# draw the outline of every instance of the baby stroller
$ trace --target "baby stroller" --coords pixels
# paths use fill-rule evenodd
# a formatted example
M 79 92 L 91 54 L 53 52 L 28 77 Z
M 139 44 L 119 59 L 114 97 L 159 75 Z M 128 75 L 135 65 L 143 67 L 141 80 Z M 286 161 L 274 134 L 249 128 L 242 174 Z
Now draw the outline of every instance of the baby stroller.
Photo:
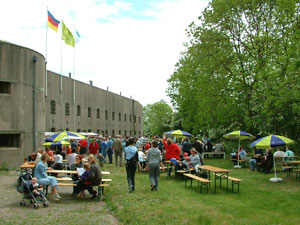
M 38 209 L 39 207 L 39 201 L 42 202 L 44 207 L 48 207 L 49 205 L 49 204 L 43 192 L 39 192 L 41 193 L 37 196 L 31 191 L 31 180 L 32 178 L 30 174 L 26 174 L 24 175 L 20 175 L 18 182 L 17 191 L 21 193 L 23 193 L 23 198 L 20 202 L 21 207 L 26 205 L 26 201 L 24 200 L 29 200 L 30 203 L 34 209 Z M 38 202 L 37 198 L 40 198 Z

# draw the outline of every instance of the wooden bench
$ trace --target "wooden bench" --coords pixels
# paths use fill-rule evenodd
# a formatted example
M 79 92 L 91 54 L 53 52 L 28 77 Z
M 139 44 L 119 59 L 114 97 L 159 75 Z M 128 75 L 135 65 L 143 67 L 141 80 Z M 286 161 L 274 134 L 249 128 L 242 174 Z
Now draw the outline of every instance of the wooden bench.
M 287 177 L 290 178 L 291 171 L 292 172 L 294 171 L 292 169 L 294 168 L 291 166 L 282 166 L 282 170 L 287 172 Z
M 97 198 L 99 202 L 101 198 L 101 194 L 104 194 L 104 187 L 109 187 L 109 184 L 101 184 L 97 186 L 97 190 L 98 194 Z M 58 186 L 73 186 L 71 187 L 77 186 L 77 184 L 71 183 L 57 183 Z M 109 180 L 111 180 L 110 178 Z
M 189 173 L 195 170 L 194 168 L 189 168 L 191 169 L 183 170 L 178 170 L 175 172 L 176 178 L 176 179 L 180 177 L 181 176 L 182 178 L 185 173 Z
M 219 155 L 223 155 L 223 159 L 225 159 L 225 152 L 203 152 L 202 155 L 204 159 L 206 154 L 207 156 L 212 155 L 213 158 L 215 155 L 221 156 Z
M 206 193 L 208 193 L 208 187 L 211 182 L 212 181 L 196 176 L 196 175 L 184 173 L 185 174 L 183 174 L 186 178 L 190 178 L 191 182 L 190 186 L 191 185 L 192 187 L 192 180 L 197 180 L 198 182 L 198 186 L 199 188 L 199 183 L 201 183 L 200 190 L 201 193 L 202 191 L 202 186 L 206 186 Z M 185 179 L 185 188 L 186 186 L 187 179 Z
M 239 194 L 239 184 L 242 180 L 238 178 L 236 178 L 229 176 L 227 177 L 226 175 L 219 173 L 217 173 L 214 175 L 220 179 L 220 185 L 221 187 L 221 182 L 222 178 L 225 179 L 231 180 L 232 182 L 232 192 L 234 192 L 234 184 L 237 184 L 238 188 L 238 191 L 237 191 Z

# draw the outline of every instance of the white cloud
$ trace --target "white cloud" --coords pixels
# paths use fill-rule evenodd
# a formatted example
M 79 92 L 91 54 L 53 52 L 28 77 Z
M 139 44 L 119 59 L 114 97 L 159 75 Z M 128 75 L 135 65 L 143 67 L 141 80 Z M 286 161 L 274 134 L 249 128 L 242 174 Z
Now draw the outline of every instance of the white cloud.
M 125 18 L 121 16 L 121 10 L 130 11 L 134 5 L 125 1 L 118 1 L 108 5 L 105 1 L 99 1 L 96 5 L 94 0 L 74 0 L 70 1 L 64 0 L 39 1 L 35 0 L 12 0 L 3 2 L 0 8 L 0 21 L 1 28 L 0 39 L 28 47 L 45 54 L 46 24 L 46 4 L 51 13 L 59 20 L 63 19 L 70 31 L 74 25 L 82 37 L 76 47 L 76 79 L 87 83 L 92 79 L 95 86 L 105 89 L 109 85 L 109 90 L 123 95 L 127 97 L 131 96 L 143 105 L 156 102 L 163 98 L 167 99 L 165 92 L 167 85 L 166 81 L 173 72 L 175 63 L 178 61 L 180 52 L 184 49 L 182 44 L 186 39 L 185 30 L 192 21 L 196 20 L 207 4 L 207 0 L 192 0 L 162 1 L 149 9 L 142 11 L 141 15 L 153 17 L 156 19 L 141 20 L 136 16 L 127 14 Z M 59 34 L 48 28 L 48 69 L 55 72 L 60 73 L 61 42 Z M 63 44 L 62 52 L 63 56 L 63 74 L 73 73 L 73 48 Z

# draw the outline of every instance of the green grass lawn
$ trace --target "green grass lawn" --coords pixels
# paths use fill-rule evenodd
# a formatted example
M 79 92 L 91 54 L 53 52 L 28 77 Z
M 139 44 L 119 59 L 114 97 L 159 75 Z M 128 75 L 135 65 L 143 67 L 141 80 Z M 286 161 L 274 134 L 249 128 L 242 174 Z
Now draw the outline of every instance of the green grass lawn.
M 235 177 L 242 179 L 239 193 L 226 192 L 226 181 L 223 180 L 221 188 L 217 186 L 217 194 L 214 193 L 214 186 L 213 180 L 207 195 L 204 190 L 200 195 L 197 182 L 193 181 L 193 187 L 188 186 L 185 188 L 183 180 L 176 180 L 174 176 L 168 178 L 166 173 L 161 174 L 159 190 L 156 192 L 150 190 L 150 184 L 147 172 L 137 172 L 136 177 L 136 191 L 133 193 L 128 193 L 128 189 L 126 177 L 125 167 L 117 168 L 113 165 L 107 165 L 102 169 L 112 172 L 109 177 L 113 179 L 111 186 L 106 190 L 104 200 L 109 208 L 121 223 L 126 224 L 269 224 L 300 224 L 300 182 L 295 180 L 295 178 L 286 179 L 286 173 L 280 172 L 277 176 L 283 178 L 283 183 L 272 183 L 268 180 L 275 174 L 266 174 L 259 172 L 250 171 L 248 168 L 234 169 L 232 164 L 229 160 L 217 159 L 206 159 L 205 164 L 233 170 L 229 175 Z M 231 189 L 231 181 L 229 186 Z

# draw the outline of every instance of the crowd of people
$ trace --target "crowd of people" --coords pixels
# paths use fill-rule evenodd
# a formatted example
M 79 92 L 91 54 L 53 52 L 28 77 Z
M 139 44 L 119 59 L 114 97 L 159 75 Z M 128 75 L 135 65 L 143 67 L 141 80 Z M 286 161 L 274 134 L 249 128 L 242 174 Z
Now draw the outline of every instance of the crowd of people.
M 103 167 L 106 163 L 112 164 L 115 157 L 115 167 L 122 167 L 125 163 L 128 185 L 128 191 L 131 193 L 135 191 L 135 175 L 136 171 L 145 169 L 149 171 L 150 191 L 157 191 L 159 186 L 160 169 L 164 170 L 163 161 L 169 161 L 171 166 L 167 169 L 170 177 L 173 167 L 176 175 L 177 170 L 190 170 L 194 173 L 198 173 L 198 166 L 204 164 L 203 161 L 202 153 L 206 151 L 213 151 L 220 152 L 225 151 L 223 143 L 213 144 L 206 135 L 202 139 L 194 138 L 192 143 L 189 138 L 183 138 L 182 142 L 178 145 L 172 138 L 163 136 L 163 138 L 153 137 L 150 140 L 147 136 L 138 138 L 128 137 L 123 139 L 119 134 L 115 138 L 99 136 L 80 140 L 80 141 L 70 139 L 70 146 L 56 146 L 54 151 L 48 147 L 44 151 L 40 148 L 26 159 L 36 164 L 35 173 L 35 178 L 39 184 L 51 186 L 51 199 L 57 201 L 61 198 L 57 190 L 57 183 L 56 174 L 47 175 L 46 169 L 49 167 L 60 170 L 66 166 L 71 170 L 84 169 L 83 174 L 73 174 L 72 179 L 76 186 L 74 186 L 72 196 L 82 197 L 81 194 L 83 190 L 87 190 L 93 199 L 97 196 L 97 192 L 93 188 L 94 185 L 100 184 L 102 177 L 100 167 Z M 271 149 L 267 150 L 265 155 L 263 150 L 254 148 L 253 156 L 249 158 L 249 156 L 242 144 L 237 152 L 231 154 L 232 157 L 240 160 L 249 160 L 249 164 L 252 171 L 257 170 L 261 170 L 267 173 L 272 169 L 273 163 L 273 157 L 282 157 L 285 164 L 295 154 L 287 147 L 284 153 L 279 146 L 273 156 Z M 83 163 L 83 158 L 87 158 L 88 163 Z M 63 159 L 67 160 L 67 165 L 64 166 Z

